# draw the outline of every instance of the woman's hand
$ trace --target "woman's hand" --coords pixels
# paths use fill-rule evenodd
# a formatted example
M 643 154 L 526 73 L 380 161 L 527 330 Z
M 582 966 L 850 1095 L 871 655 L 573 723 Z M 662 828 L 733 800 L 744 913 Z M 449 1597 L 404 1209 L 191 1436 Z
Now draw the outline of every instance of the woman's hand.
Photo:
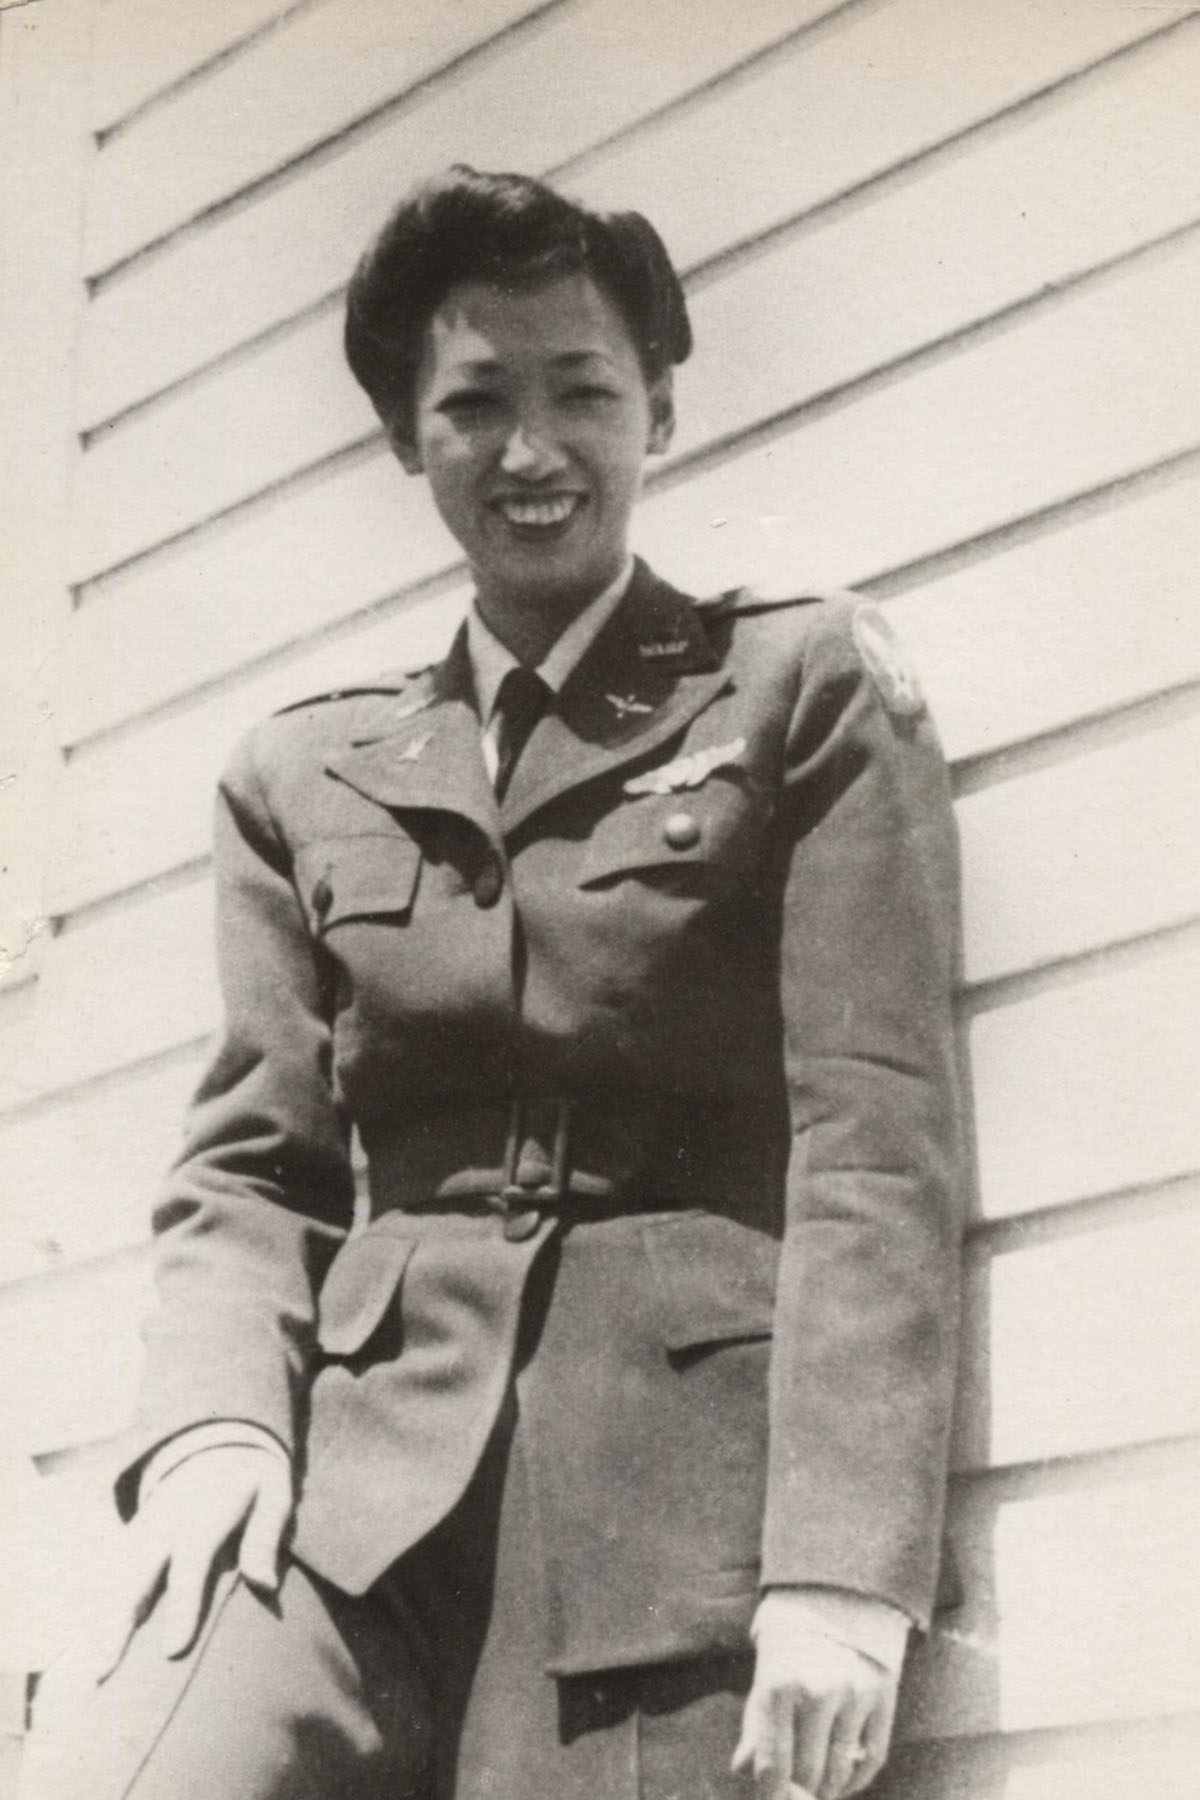
M 754 1681 L 744 1709 L 742 1735 L 733 1759 L 733 1769 L 753 1767 L 758 1800 L 841 1800 L 864 1789 L 877 1776 L 886 1758 L 894 1719 L 898 1677 L 864 1654 L 812 1628 L 811 1618 L 797 1619 L 791 1607 L 793 1595 L 782 1589 L 765 1596 L 755 1620 L 756 1663 Z
M 280 1552 L 294 1506 L 289 1460 L 275 1448 L 240 1444 L 207 1448 L 177 1465 L 154 1487 L 125 1531 L 111 1627 L 96 1659 L 96 1680 L 102 1683 L 117 1669 L 136 1631 L 161 1607 L 161 1641 L 164 1656 L 181 1657 L 191 1648 L 203 1623 L 219 1559 L 226 1546 L 236 1546 L 236 1565 L 243 1578 L 260 1592 L 273 1592 L 278 1588 Z

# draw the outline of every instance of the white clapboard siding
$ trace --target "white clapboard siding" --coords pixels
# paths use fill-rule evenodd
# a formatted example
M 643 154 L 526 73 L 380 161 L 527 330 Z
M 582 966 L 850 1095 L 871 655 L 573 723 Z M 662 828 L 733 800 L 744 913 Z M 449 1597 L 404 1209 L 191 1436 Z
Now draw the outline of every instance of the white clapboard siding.
M 972 1021 L 969 1033 L 979 1165 L 980 1200 L 984 1215 L 996 1218 L 1057 1206 L 1084 1196 L 1135 1188 L 1200 1169 L 1200 1107 L 1196 1105 L 1195 1035 L 1200 1009 L 1200 950 L 1186 942 L 1129 967 L 1051 989 L 983 1013 Z
M 791 581 L 798 566 L 816 579 L 838 575 L 853 544 L 858 568 L 869 576 L 1181 451 L 1200 441 L 1200 369 L 1190 354 L 1200 241 L 1152 256 L 931 360 L 928 366 L 905 370 L 783 435 L 765 434 L 735 456 L 656 497 L 642 512 L 641 543 L 683 586 L 701 591 L 733 583 L 758 568 Z
M 499 44 L 479 67 L 435 87 L 363 136 L 355 135 L 292 180 L 271 185 L 246 205 L 212 218 L 123 279 L 102 289 L 85 317 L 81 359 L 80 424 L 92 427 L 250 337 L 302 310 L 344 284 L 362 247 L 409 180 L 453 161 L 536 170 L 565 163 L 675 101 L 678 96 L 721 76 L 727 65 L 822 15 L 832 0 L 783 0 L 730 13 L 696 11 L 688 20 L 688 49 L 645 59 L 634 84 L 621 36 L 627 12 L 609 7 L 610 29 L 591 0 L 545 18 L 537 46 L 524 34 Z M 561 68 L 587 67 L 588 84 L 564 83 L 568 104 L 546 105 L 547 82 L 561 83 Z M 178 320 L 170 334 L 157 328 L 164 315 Z M 782 195 L 788 172 L 779 171 L 774 190 Z M 660 222 L 675 244 L 673 220 Z M 319 234 L 309 230 L 314 215 L 323 221 Z
M 1096 116 L 1090 139 L 1069 131 L 1069 123 L 1049 109 L 1025 126 L 963 147 L 957 156 L 806 231 L 701 290 L 692 304 L 698 349 L 685 377 L 696 403 L 682 414 L 676 450 L 685 452 L 792 405 L 810 393 L 830 392 L 868 369 L 886 365 L 925 344 L 1147 241 L 1158 223 L 1164 231 L 1200 221 L 1200 169 L 1191 167 L 1156 190 L 1163 206 L 1152 221 L 1111 206 L 1111 162 L 1105 155 L 1108 119 Z M 1113 113 L 1147 104 L 1153 86 L 1127 97 L 1114 81 L 1099 93 Z M 1034 198 L 1052 188 L 1057 171 L 1062 200 L 1050 212 Z M 1062 150 L 1064 128 L 1074 153 L 1068 165 Z M 1196 34 L 1195 80 L 1200 81 L 1200 33 Z M 953 246 L 953 254 L 935 254 L 933 246 Z
M 1118 505 L 1071 520 L 937 578 L 923 577 L 891 604 L 890 615 L 916 662 L 947 752 L 957 759 L 984 755 L 1200 679 L 1200 610 L 1195 603 L 1196 572 L 1200 565 L 1200 469 L 1199 465 L 1161 487 L 1125 493 Z
M 182 389 L 95 443 L 85 454 L 80 468 L 74 572 L 77 579 L 140 554 L 206 518 L 378 430 L 378 420 L 364 393 L 348 375 L 341 350 L 342 318 L 329 311 L 259 348 L 248 360 L 228 363 L 197 387 Z
M 877 1784 L 877 1800 L 1048 1800 L 1130 1800 L 1130 1796 L 1154 1796 L 1154 1800 L 1191 1800 L 1200 1763 L 1200 1717 L 1178 1717 L 1104 1726 L 1071 1727 L 1017 1737 L 998 1734 L 964 1740 L 935 1740 L 901 1746 L 894 1752 L 886 1782 Z
M 59 699 L 63 740 L 69 744 L 270 654 L 444 570 L 461 566 L 461 553 L 432 508 L 423 479 L 406 477 L 391 453 L 378 452 L 308 483 L 281 491 L 266 504 L 136 565 L 117 585 L 89 596 L 74 620 Z M 360 674 L 382 665 L 360 665 Z
M 1119 10 L 1074 5 L 1058 13 L 1053 30 L 1017 32 L 1007 0 L 990 0 L 966 10 L 945 0 L 894 0 L 891 6 L 856 8 L 642 129 L 587 153 L 591 109 L 551 121 L 565 132 L 557 142 L 523 104 L 528 82 L 523 44 L 497 56 L 481 79 L 503 81 L 513 105 L 501 119 L 466 117 L 461 85 L 445 89 L 291 183 L 268 190 L 247 207 L 214 220 L 100 295 L 87 314 L 81 364 L 80 424 L 92 426 L 338 288 L 397 187 L 396 170 L 430 170 L 452 159 L 478 160 L 483 166 L 559 167 L 565 187 L 597 205 L 640 208 L 660 226 L 683 267 L 812 207 L 1118 47 L 1147 28 Z M 1077 179 L 1088 186 L 1096 125 L 1133 178 L 1149 162 L 1164 189 L 1134 185 L 1138 204 L 1123 208 L 1110 192 L 1103 228 L 1119 236 L 1124 222 L 1151 234 L 1172 213 L 1172 194 L 1191 174 L 1169 156 L 1187 122 L 1193 51 L 1173 61 L 1152 43 L 1112 76 L 1124 106 L 1100 92 L 1065 100 L 1059 146 L 1065 160 L 1053 188 L 1067 200 Z M 589 87 L 610 86 L 613 128 L 628 121 L 627 60 L 590 60 Z M 757 4 L 735 18 L 712 11 L 711 26 L 740 33 L 727 64 L 755 46 L 742 34 L 757 26 L 765 43 L 779 22 Z M 930 39 L 955 78 L 914 86 L 912 60 L 927 55 Z M 1051 216 L 1042 192 L 1027 213 L 1033 237 Z M 663 73 L 696 79 L 695 65 L 668 54 Z M 688 29 L 708 34 L 707 9 L 694 9 Z M 315 209 L 326 226 L 318 235 L 306 229 Z M 179 322 L 170 334 L 157 327 L 165 315 Z M 253 269 L 253 279 L 229 280 L 230 272 Z
M 675 458 L 841 385 L 1028 294 L 1048 279 L 1103 258 L 1114 237 L 1086 228 L 1099 206 L 1086 207 L 1078 238 L 1063 236 L 1061 258 L 1040 247 L 1015 211 L 1009 233 L 979 225 L 992 184 L 985 167 L 974 186 L 969 165 L 956 165 L 802 239 L 775 249 L 699 296 L 694 309 L 699 353 L 681 376 L 681 423 Z M 116 566 L 376 431 L 375 412 L 344 369 L 341 316 L 336 309 L 322 311 L 196 384 L 183 388 L 97 440 L 81 463 L 75 571 L 78 580 Z M 1171 218 L 1178 225 L 1200 218 L 1200 179 L 1189 169 Z M 943 226 L 962 254 L 931 273 L 927 240 Z M 775 304 L 779 292 L 797 295 L 795 312 Z M 888 284 L 872 277 L 881 266 L 891 271 Z
M 532 90 L 542 130 L 571 113 L 589 122 L 592 141 L 663 103 L 676 89 L 700 82 L 749 51 L 829 8 L 832 0 L 761 0 L 737 13 L 700 11 L 673 0 L 650 9 L 631 0 L 558 0 L 537 10 L 528 0 L 409 0 L 403 8 L 381 7 L 377 0 L 328 0 L 238 58 L 220 83 L 200 84 L 115 141 L 96 169 L 93 217 L 86 250 L 88 270 L 94 274 L 343 131 L 523 15 L 541 12 L 521 41 L 522 65 L 541 82 Z M 624 76 L 621 97 L 608 104 L 603 79 L 596 90 L 577 76 L 620 64 Z M 506 95 L 482 84 L 478 104 L 495 116 L 505 111 Z M 532 108 L 521 116 L 526 143 L 537 129 Z
M 103 147 L 93 175 L 84 254 L 85 271 L 93 277 L 104 272 L 223 198 L 272 173 L 279 166 L 422 81 L 535 8 L 537 0 L 407 0 L 403 6 L 380 5 L 377 0 L 318 0 L 317 4 L 293 10 L 273 32 L 261 36 L 228 61 L 216 77 L 189 84 Z
M 149 1259 L 141 1249 L 0 1288 L 0 1357 L 5 1373 L 0 1424 L 7 1454 L 37 1454 L 109 1439 L 129 1424 L 143 1358 L 138 1328 L 150 1302 Z
M 1196 715 L 966 796 L 957 807 L 963 846 L 966 975 L 969 982 L 984 981 L 1144 933 L 1200 919 L 1200 698 L 1197 694 Z
M 220 6 L 172 7 L 159 0 L 104 0 L 94 8 L 95 28 L 91 100 L 91 124 L 98 133 L 108 131 L 134 111 L 216 57 L 225 55 L 265 26 L 294 10 L 299 0 L 220 0 Z
M 1200 1212 L 1193 1191 L 1163 1216 L 1132 1214 L 1119 1223 L 1046 1242 L 1016 1240 L 996 1250 L 987 1239 L 975 1246 L 966 1287 L 968 1327 L 954 1456 L 958 1468 L 1027 1463 L 1107 1449 L 1115 1445 L 1200 1434 L 1200 1336 L 1195 1323 L 1195 1297 L 1200 1281 Z
M 952 329 L 1129 246 L 1129 215 L 1105 203 L 1112 186 L 1105 141 L 1128 107 L 1112 105 L 1112 82 L 1099 93 L 1109 106 L 1092 122 L 1090 164 L 1064 172 L 1064 203 L 1052 213 L 1029 204 L 1030 191 L 1046 184 L 1061 161 L 1063 123 L 1051 112 L 1018 135 L 1007 134 L 859 208 L 704 290 L 693 304 L 699 351 L 683 379 L 678 453 L 848 380 Z M 202 590 L 211 565 L 203 545 L 183 545 L 106 583 L 85 608 L 73 653 L 80 710 L 68 703 L 65 728 L 70 737 L 95 728 L 121 696 L 158 695 L 199 663 L 200 678 L 213 667 L 229 631 L 212 632 Z M 95 448 L 86 462 L 104 510 L 111 513 L 115 488 L 144 484 L 158 465 L 171 475 L 176 507 L 185 475 L 205 491 L 213 478 L 232 483 L 253 430 L 241 363 Z M 261 448 L 271 468 L 364 436 L 375 424 L 340 360 L 339 315 L 331 314 L 262 352 L 253 384 L 267 428 Z M 267 531 L 280 567 L 267 558 L 258 579 L 288 597 L 287 629 L 294 633 L 288 534 L 271 529 L 277 515 L 268 508 L 217 539 L 215 568 L 247 533 L 251 553 Z M 282 397 L 306 383 L 291 363 L 315 356 L 332 385 L 321 404 L 301 402 L 311 429 L 294 437 Z M 1186 159 L 1177 159 L 1178 179 L 1161 187 L 1170 200 L 1154 223 L 1177 224 L 1200 215 L 1200 175 Z M 121 681 L 102 685 L 96 680 L 96 638 L 106 630 L 121 634 Z M 192 606 L 164 605 L 161 592 L 175 570 L 191 581 Z M 385 491 L 399 505 L 390 575 L 399 581 L 405 499 L 396 480 Z M 791 312 L 772 303 L 778 290 L 812 297 L 802 330 Z M 930 271 L 929 242 L 940 230 L 960 248 Z M 136 619 L 150 611 L 154 617 L 126 634 L 114 615 L 127 606 Z M 997 192 L 1012 196 L 1001 229 L 987 199 Z M 229 457 L 229 418 L 238 422 L 238 457 Z M 1137 93 L 1127 97 L 1135 117 L 1152 116 Z M 179 618 L 192 625 L 192 644 L 178 643 Z M 260 601 L 253 610 L 256 632 L 272 610 Z M 325 496 L 309 488 L 302 501 L 319 511 Z M 324 589 L 336 597 L 340 585 L 325 575 Z M 1194 73 L 1200 85 L 1200 32 Z M 871 273 L 886 266 L 886 284 Z M 187 443 L 188 471 L 179 465 Z
M 890 4 L 861 6 L 838 21 L 838 32 L 813 42 L 795 72 L 769 68 L 756 82 L 730 82 L 710 102 L 665 123 L 659 138 L 665 154 L 649 162 L 633 140 L 605 158 L 597 199 L 615 205 L 632 192 L 649 216 L 670 222 L 671 242 L 691 261 L 710 258 L 722 248 L 724 218 L 742 221 L 736 235 L 746 239 L 836 194 L 844 193 L 1005 110 L 1028 104 L 1031 98 L 1155 32 L 1162 20 L 1122 17 L 1118 8 L 1076 0 L 1052 8 L 1039 0 L 1019 14 L 1008 0 L 976 0 L 967 8 L 948 0 L 890 0 Z M 1086 171 L 1093 114 L 1087 101 L 1064 94 L 1063 124 L 1061 182 L 1042 191 L 1037 205 L 1060 204 L 1078 158 Z M 1156 196 L 1135 179 L 1149 145 L 1146 122 L 1129 117 L 1114 126 L 1113 147 L 1132 177 L 1130 218 L 1153 219 Z M 1169 53 L 1161 60 L 1149 42 L 1109 71 L 1114 82 L 1141 81 L 1133 69 L 1142 55 L 1154 58 L 1164 105 L 1171 108 L 1174 85 Z M 1009 196 L 997 192 L 988 199 L 1002 229 Z M 680 192 L 676 171 L 689 173 L 689 191 Z M 1128 210 L 1114 193 L 1113 210 Z M 590 158 L 581 174 L 594 177 Z M 1026 120 L 1010 121 L 1021 132 Z
M 0 1116 L 0 1167 L 3 1171 L 4 1206 L 0 1226 L 0 1283 L 93 1258 L 145 1239 L 151 1198 L 179 1144 L 183 1110 L 199 1076 L 204 1051 L 197 1047 L 112 1077 L 12 1116 Z
M 377 423 L 371 406 L 347 375 L 341 351 L 341 313 L 325 311 L 159 404 L 95 442 L 82 467 L 78 505 L 78 543 L 73 565 L 78 581 L 114 565 L 372 431 Z M 622 108 L 654 97 L 642 91 L 653 70 L 655 82 L 684 78 L 702 50 L 715 68 L 729 51 L 729 20 L 715 11 L 705 29 L 689 31 L 689 57 L 649 63 L 639 83 L 631 85 L 620 49 L 623 13 L 590 0 L 590 7 L 570 14 L 578 27 L 591 24 L 592 30 L 574 50 L 582 66 L 592 67 L 586 39 L 603 18 L 609 83 Z M 772 0 L 771 7 L 750 9 L 744 16 L 762 30 L 770 23 L 773 9 L 795 10 L 795 0 Z M 595 106 L 601 94 L 602 60 L 588 83 L 589 104 Z M 498 97 L 507 115 L 514 112 L 514 95 L 503 89 Z M 581 107 L 576 102 L 564 117 L 578 131 Z M 645 14 L 638 0 L 620 0 L 620 9 Z M 533 76 L 528 53 L 521 60 L 526 80 Z M 488 92 L 494 94 L 495 71 L 487 70 Z M 603 122 L 611 129 L 608 107 Z
M 798 581 L 862 576 L 931 551 L 1200 441 L 1200 367 L 1179 354 L 1191 340 L 1200 239 L 1128 270 L 860 399 L 761 442 L 680 486 L 668 486 L 646 499 L 635 534 L 654 562 L 685 587 L 708 592 L 764 569 L 793 588 Z M 215 702 L 155 722 L 133 738 L 115 737 L 73 760 L 64 779 L 60 814 L 72 855 L 54 904 L 62 911 L 141 880 L 203 851 L 207 793 L 234 730 L 282 700 L 278 669 Z M 1104 371 L 1104 407 L 1094 406 L 1097 340 L 1114 344 Z M 325 654 L 317 650 L 310 682 L 290 688 L 293 696 L 324 687 Z M 406 660 L 400 622 L 389 664 Z M 343 542 L 354 544 L 357 521 L 346 518 Z M 964 456 L 963 443 L 982 446 L 976 455 Z
M 0 1062 L 8 1106 L 29 1106 L 39 1094 L 106 1076 L 115 1070 L 195 1041 L 213 1029 L 219 1017 L 212 939 L 210 882 L 198 878 L 61 934 L 39 980 L 37 1006 L 13 1012 L 0 1005 Z
M 1054 1729 L 1062 1725 L 1168 1715 L 1193 1709 L 1200 1676 L 1200 1563 L 1195 1555 L 1195 1521 L 1200 1495 L 1200 1470 L 1185 1465 L 1182 1471 L 1106 1480 L 1100 1473 L 1074 1492 L 1039 1492 L 1036 1477 L 1012 1494 L 1008 1484 L 983 1479 L 959 1487 L 950 1523 L 970 1601 L 961 1613 L 946 1619 L 910 1674 L 902 1734 L 915 1737 Z M 1085 1800 L 1089 1789 L 1061 1788 L 1061 1800 Z

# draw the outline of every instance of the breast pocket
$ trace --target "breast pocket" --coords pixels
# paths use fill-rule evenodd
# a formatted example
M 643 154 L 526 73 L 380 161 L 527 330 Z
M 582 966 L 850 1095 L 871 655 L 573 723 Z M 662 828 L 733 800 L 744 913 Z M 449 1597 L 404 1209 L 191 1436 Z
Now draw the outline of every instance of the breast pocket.
M 579 876 L 580 887 L 597 888 L 627 877 L 669 878 L 674 871 L 694 880 L 710 879 L 722 885 L 745 883 L 758 864 L 770 804 L 765 793 L 744 778 L 735 779 L 724 773 L 712 776 L 700 789 L 628 797 L 594 827 Z
M 411 914 L 419 883 L 422 859 L 420 846 L 400 830 L 391 833 L 363 835 L 322 841 L 305 846 L 296 857 L 296 887 L 311 930 L 319 937 L 345 923 L 373 919 L 403 921 Z

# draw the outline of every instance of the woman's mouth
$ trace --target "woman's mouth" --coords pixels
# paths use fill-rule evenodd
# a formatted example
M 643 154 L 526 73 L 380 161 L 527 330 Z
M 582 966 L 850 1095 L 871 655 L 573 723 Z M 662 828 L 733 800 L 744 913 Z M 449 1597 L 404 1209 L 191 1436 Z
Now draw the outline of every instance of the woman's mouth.
M 579 494 L 557 494 L 540 498 L 509 496 L 501 497 L 494 504 L 507 523 L 519 529 L 545 530 L 563 525 L 583 505 L 583 496 Z

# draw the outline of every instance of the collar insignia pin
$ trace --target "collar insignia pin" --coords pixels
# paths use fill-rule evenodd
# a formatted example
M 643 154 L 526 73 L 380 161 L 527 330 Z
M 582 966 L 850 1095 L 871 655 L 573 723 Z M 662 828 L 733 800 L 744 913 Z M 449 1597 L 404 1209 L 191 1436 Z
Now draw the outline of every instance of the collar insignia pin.
M 690 647 L 689 640 L 685 638 L 647 641 L 639 644 L 638 649 L 640 656 L 648 660 L 671 657 L 685 654 Z
M 619 717 L 623 719 L 635 715 L 641 715 L 650 714 L 654 709 L 650 703 L 640 701 L 631 696 L 626 698 L 609 692 L 604 697 L 616 711 Z
M 414 762 L 419 760 L 432 740 L 433 735 L 432 731 L 412 739 L 397 752 L 399 760 L 406 762 Z

